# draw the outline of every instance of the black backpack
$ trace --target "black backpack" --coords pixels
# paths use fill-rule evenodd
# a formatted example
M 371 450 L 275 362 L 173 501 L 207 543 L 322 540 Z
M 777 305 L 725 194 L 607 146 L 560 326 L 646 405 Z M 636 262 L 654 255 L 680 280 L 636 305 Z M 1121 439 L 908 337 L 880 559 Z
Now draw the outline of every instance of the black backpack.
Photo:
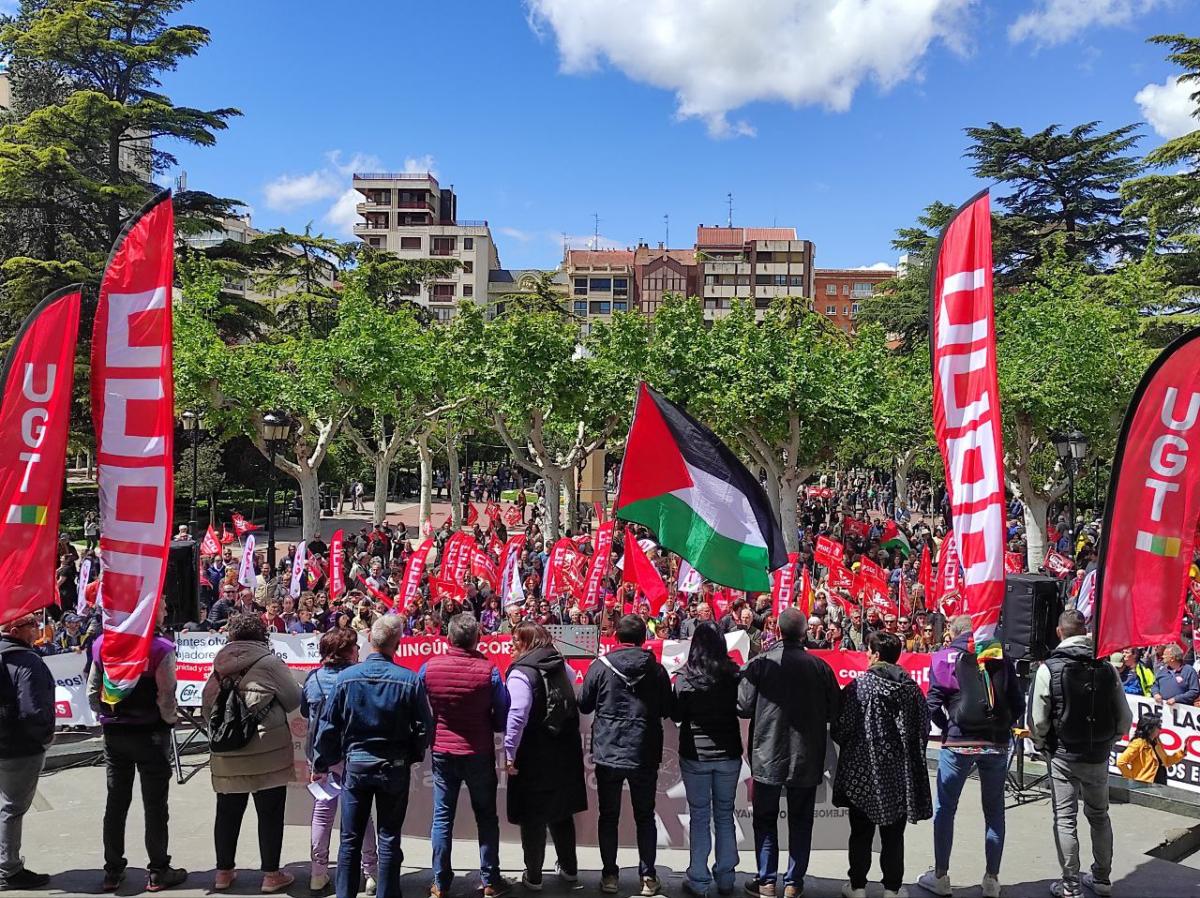
M 1012 724 L 1011 713 L 1004 695 L 1006 673 L 1003 662 L 997 659 L 986 659 L 981 667 L 975 654 L 964 651 L 959 654 L 955 662 L 955 675 L 960 689 L 952 701 L 951 718 L 964 736 L 985 737 L 1002 740 L 1007 736 Z
M 219 691 L 209 717 L 209 743 L 211 751 L 222 753 L 234 752 L 246 747 L 254 737 L 258 726 L 270 711 L 273 701 L 269 702 L 256 712 L 250 712 L 239 687 L 242 680 L 257 663 L 268 655 L 264 655 L 247 667 L 238 678 L 226 677 L 221 679 Z
M 557 736 L 567 729 L 572 722 L 576 727 L 579 715 L 572 681 L 567 672 L 566 665 L 562 664 L 552 675 L 539 671 L 545 696 L 545 716 L 542 725 L 551 736 Z
M 1118 724 L 1112 700 L 1115 672 L 1107 661 L 1094 658 L 1076 658 L 1061 659 L 1052 657 L 1048 664 L 1051 671 L 1051 699 L 1054 718 L 1053 739 L 1054 747 L 1076 752 L 1084 752 L 1109 744 L 1117 733 Z

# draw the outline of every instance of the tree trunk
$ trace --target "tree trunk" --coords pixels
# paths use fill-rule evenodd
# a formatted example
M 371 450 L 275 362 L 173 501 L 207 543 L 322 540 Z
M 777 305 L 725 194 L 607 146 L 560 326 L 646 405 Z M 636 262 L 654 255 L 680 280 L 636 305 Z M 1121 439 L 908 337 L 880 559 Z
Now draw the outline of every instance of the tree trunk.
M 456 530 L 463 525 L 463 500 L 460 478 L 459 460 L 456 442 L 456 432 L 453 426 L 447 423 L 446 428 L 447 433 L 446 442 L 446 447 L 448 467 L 448 487 L 451 506 L 452 526 Z
M 428 431 L 422 431 L 417 437 L 416 442 L 418 451 L 420 476 L 419 495 L 419 517 L 418 526 L 419 532 L 423 535 L 426 522 L 431 520 L 432 514 L 432 483 L 433 479 L 432 454 L 428 444 Z
M 372 517 L 373 524 L 381 524 L 385 520 L 391 467 L 394 459 L 394 453 L 385 452 L 377 454 L 373 460 L 375 475 L 374 502 Z
M 299 473 L 293 475 L 299 484 L 303 508 L 301 537 L 305 539 L 320 531 L 319 480 L 316 469 L 306 465 L 301 465 Z
M 566 528 L 572 534 L 578 533 L 579 525 L 579 512 L 576 487 L 574 478 L 576 471 L 575 467 L 566 471 L 563 483 L 563 489 L 566 500 Z
M 799 543 L 797 522 L 798 504 L 796 489 L 785 482 L 779 492 L 779 515 L 786 550 L 790 553 L 799 551 Z
M 562 478 L 562 470 L 547 468 L 541 473 L 545 486 L 546 517 L 545 515 L 546 546 L 548 552 L 551 544 L 559 538 L 560 530 L 560 502 Z
M 896 494 L 895 499 L 897 508 L 901 507 L 908 508 L 909 475 L 916 456 L 916 449 L 909 449 L 895 457 L 895 476 Z
M 1035 572 L 1041 568 L 1046 556 L 1046 530 L 1047 516 L 1050 503 L 1047 499 L 1030 491 L 1024 491 L 1021 497 L 1023 502 L 1027 549 L 1027 566 L 1029 571 Z

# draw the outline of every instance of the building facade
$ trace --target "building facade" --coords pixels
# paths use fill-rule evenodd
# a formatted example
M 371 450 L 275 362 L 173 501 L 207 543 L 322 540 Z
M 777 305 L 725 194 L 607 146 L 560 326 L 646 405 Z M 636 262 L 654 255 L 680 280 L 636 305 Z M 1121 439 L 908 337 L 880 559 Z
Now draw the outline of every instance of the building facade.
M 814 310 L 824 315 L 845 332 L 854 333 L 861 302 L 873 295 L 878 285 L 893 279 L 896 275 L 895 270 L 877 269 L 817 269 L 815 273 L 815 293 L 813 297 Z
M 609 319 L 613 313 L 629 311 L 635 308 L 634 281 L 635 253 L 631 250 L 567 250 L 563 266 L 568 288 L 568 308 L 581 322 L 581 332 L 587 334 L 593 322 Z
M 666 294 L 677 294 L 689 297 L 698 295 L 698 272 L 695 249 L 666 249 L 661 242 L 655 250 L 644 243 L 638 246 L 634 252 L 634 291 L 636 306 L 644 315 L 654 316 Z
M 540 269 L 508 269 L 498 268 L 489 272 L 489 281 L 487 293 L 488 311 L 489 316 L 493 316 L 503 314 L 507 302 L 514 296 L 536 296 L 539 278 L 548 273 L 552 276 L 552 283 L 564 307 L 568 307 L 569 303 L 566 274 L 560 269 L 551 271 Z
M 440 320 L 449 320 L 459 300 L 466 299 L 482 304 L 487 302 L 490 272 L 500 268 L 499 257 L 486 220 L 464 220 L 457 217 L 457 197 L 452 189 L 441 187 L 433 173 L 354 173 L 353 186 L 364 198 L 355 208 L 363 220 L 354 226 L 354 235 L 368 245 L 390 252 L 401 258 L 454 258 L 461 265 L 454 274 L 422 286 L 414 299 Z
M 705 317 L 710 320 L 727 315 L 735 298 L 750 300 L 759 314 L 777 297 L 790 296 L 812 299 L 814 287 L 813 264 L 815 249 L 811 241 L 798 239 L 794 228 L 751 228 L 702 226 L 697 227 L 695 256 Z

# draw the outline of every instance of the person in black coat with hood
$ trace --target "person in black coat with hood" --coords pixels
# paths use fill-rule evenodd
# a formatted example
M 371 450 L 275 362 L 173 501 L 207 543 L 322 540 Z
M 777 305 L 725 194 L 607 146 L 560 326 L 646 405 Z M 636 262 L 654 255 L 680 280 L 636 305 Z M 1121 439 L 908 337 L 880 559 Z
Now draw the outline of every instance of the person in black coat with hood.
M 514 657 L 507 679 L 510 701 L 504 740 L 507 771 L 507 813 L 510 822 L 519 825 L 525 865 L 522 881 L 529 890 L 540 890 L 548 829 L 557 855 L 556 873 L 567 883 L 576 883 L 578 875 L 574 814 L 587 809 L 580 717 L 574 690 L 573 678 L 546 627 L 526 620 L 514 629 L 512 642 Z
M 592 662 L 579 695 L 579 712 L 592 715 L 592 751 L 595 767 L 598 808 L 597 835 L 602 862 L 601 893 L 612 894 L 618 891 L 619 871 L 617 864 L 618 830 L 623 784 L 628 781 L 636 831 L 643 896 L 653 896 L 660 892 L 655 866 L 657 841 L 655 810 L 658 771 L 663 754 L 663 718 L 670 716 L 672 701 L 671 683 L 667 672 L 650 651 L 641 648 L 646 638 L 646 623 L 637 615 L 626 615 L 618 622 L 615 635 L 620 647 Z

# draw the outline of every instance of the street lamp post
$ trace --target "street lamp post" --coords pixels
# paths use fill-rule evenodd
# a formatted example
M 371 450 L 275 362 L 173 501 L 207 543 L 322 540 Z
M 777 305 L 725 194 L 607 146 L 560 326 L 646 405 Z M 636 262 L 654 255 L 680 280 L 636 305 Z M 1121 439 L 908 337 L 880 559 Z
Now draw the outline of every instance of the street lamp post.
M 183 430 L 187 433 L 190 440 L 192 451 L 192 466 L 191 491 L 189 513 L 189 532 L 192 538 L 196 540 L 198 531 L 197 508 L 198 473 L 198 446 L 204 434 L 203 421 L 200 415 L 189 410 L 182 413 L 181 418 Z
M 263 415 L 260 426 L 261 435 L 269 450 L 269 472 L 267 510 L 268 545 L 267 550 L 268 579 L 275 574 L 276 557 L 274 523 L 275 489 L 275 466 L 278 443 L 290 437 L 291 425 L 290 419 L 282 412 L 268 412 Z
M 1089 447 L 1088 437 L 1080 431 L 1075 429 L 1067 433 L 1054 434 L 1053 440 L 1056 452 L 1065 467 L 1068 478 L 1068 493 L 1069 525 L 1073 540 L 1076 535 L 1075 477 L 1081 461 L 1086 457 Z

